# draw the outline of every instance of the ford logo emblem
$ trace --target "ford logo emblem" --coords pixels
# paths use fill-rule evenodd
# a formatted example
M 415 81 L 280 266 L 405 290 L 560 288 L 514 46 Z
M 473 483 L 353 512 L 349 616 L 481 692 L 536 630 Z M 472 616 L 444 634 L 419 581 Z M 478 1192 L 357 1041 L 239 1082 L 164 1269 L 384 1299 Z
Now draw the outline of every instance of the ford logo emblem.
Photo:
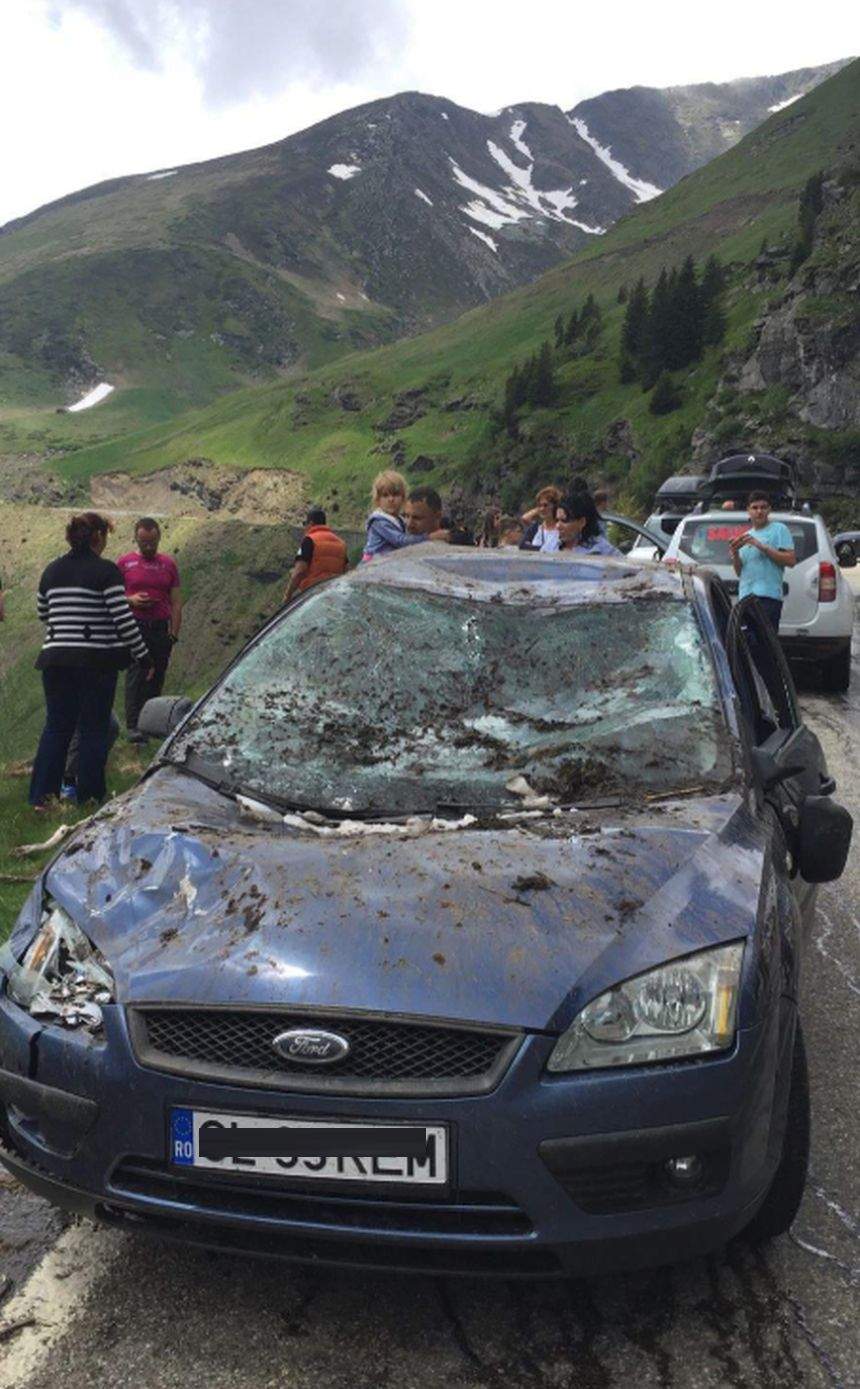
M 350 1045 L 346 1038 L 334 1032 L 308 1028 L 293 1028 L 280 1034 L 273 1039 L 272 1044 L 275 1051 L 286 1061 L 314 1065 L 328 1065 L 343 1059 L 349 1053 Z

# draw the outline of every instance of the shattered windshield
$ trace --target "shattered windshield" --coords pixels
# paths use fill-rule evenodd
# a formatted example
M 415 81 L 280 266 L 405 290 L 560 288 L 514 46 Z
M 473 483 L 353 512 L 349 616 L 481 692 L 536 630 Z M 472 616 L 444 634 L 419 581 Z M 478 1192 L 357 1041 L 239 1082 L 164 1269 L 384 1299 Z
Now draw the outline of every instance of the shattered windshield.
M 307 599 L 251 649 L 201 707 L 170 748 L 171 761 L 193 754 L 214 766 L 233 787 L 324 810 L 391 815 L 430 812 L 448 806 L 491 810 L 516 801 L 507 784 L 522 776 L 534 790 L 566 803 L 611 794 L 659 793 L 723 784 L 732 772 L 731 752 L 707 651 L 690 607 L 670 597 L 568 606 L 505 604 L 384 586 L 335 582 Z

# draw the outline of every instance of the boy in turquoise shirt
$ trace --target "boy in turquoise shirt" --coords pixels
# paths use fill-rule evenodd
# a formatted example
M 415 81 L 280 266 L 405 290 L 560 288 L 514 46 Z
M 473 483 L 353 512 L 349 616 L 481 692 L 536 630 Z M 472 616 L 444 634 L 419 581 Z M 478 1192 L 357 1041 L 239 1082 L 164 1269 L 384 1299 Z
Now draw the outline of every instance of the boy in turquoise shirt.
M 783 570 L 794 566 L 796 562 L 793 539 L 789 530 L 782 522 L 770 522 L 770 500 L 765 492 L 752 492 L 748 500 L 748 512 L 752 528 L 731 540 L 729 547 L 735 572 L 740 578 L 739 597 L 756 596 L 775 632 L 778 632 L 783 602 Z

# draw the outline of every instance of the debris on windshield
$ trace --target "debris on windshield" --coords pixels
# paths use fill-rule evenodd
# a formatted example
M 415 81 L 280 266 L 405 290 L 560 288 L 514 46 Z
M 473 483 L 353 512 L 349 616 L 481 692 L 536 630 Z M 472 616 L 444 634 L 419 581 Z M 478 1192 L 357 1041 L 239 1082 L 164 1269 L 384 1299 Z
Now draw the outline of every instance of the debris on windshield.
M 525 806 L 531 809 L 548 808 L 553 804 L 548 795 L 542 795 L 531 786 L 524 776 L 518 775 L 505 783 L 505 789 L 511 793 L 522 798 Z
M 428 594 L 404 587 L 338 581 L 311 597 L 251 648 L 187 722 L 171 748 L 171 758 L 236 797 L 244 815 L 264 823 L 288 807 L 307 830 L 309 806 L 326 812 L 322 831 L 344 835 L 403 834 L 405 817 L 429 817 L 455 806 L 484 817 L 514 808 L 550 813 L 553 807 L 616 793 L 662 792 L 663 787 L 720 782 L 732 771 L 731 750 L 722 730 L 718 693 L 706 649 L 689 606 L 658 587 L 648 611 L 597 584 L 590 603 L 551 604 L 544 593 L 539 607 L 475 600 L 463 591 Z M 415 649 L 435 653 L 428 663 L 389 660 L 391 631 L 408 631 Z M 637 570 L 623 585 L 643 582 Z M 362 828 L 345 828 L 349 819 L 360 820 Z
M 289 827 L 306 830 L 323 837 L 355 837 L 381 835 L 396 835 L 413 838 L 421 835 L 469 828 L 477 823 L 477 817 L 467 813 L 457 820 L 449 820 L 444 818 L 413 816 L 400 823 L 345 820 L 331 824 L 319 824 L 321 817 L 311 812 L 298 814 L 290 813 L 283 815 L 283 823 Z
M 242 794 L 238 793 L 235 798 L 241 814 L 246 818 L 266 823 L 282 823 L 283 815 L 275 808 Z
M 527 891 L 545 891 L 556 885 L 544 872 L 538 871 L 533 874 L 517 876 L 512 883 L 511 887 L 513 891 L 519 893 Z

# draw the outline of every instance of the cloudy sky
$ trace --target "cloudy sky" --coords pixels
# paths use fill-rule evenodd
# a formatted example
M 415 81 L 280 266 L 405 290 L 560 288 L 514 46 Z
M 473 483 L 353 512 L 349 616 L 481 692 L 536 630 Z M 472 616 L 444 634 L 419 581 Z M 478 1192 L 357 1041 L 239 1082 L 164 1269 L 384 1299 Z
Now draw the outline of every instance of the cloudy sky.
M 0 0 L 0 117 L 3 131 L 0 224 L 64 194 L 110 177 L 164 168 L 269 143 L 350 106 L 400 90 L 420 89 L 486 112 L 525 99 L 569 105 L 607 89 L 638 84 L 658 86 L 774 73 L 835 60 L 858 50 L 854 8 L 843 0 L 785 1 L 776 9 L 742 0 L 722 0 L 692 8 L 688 0 L 616 0 L 611 6 L 557 0 L 319 0 Z

